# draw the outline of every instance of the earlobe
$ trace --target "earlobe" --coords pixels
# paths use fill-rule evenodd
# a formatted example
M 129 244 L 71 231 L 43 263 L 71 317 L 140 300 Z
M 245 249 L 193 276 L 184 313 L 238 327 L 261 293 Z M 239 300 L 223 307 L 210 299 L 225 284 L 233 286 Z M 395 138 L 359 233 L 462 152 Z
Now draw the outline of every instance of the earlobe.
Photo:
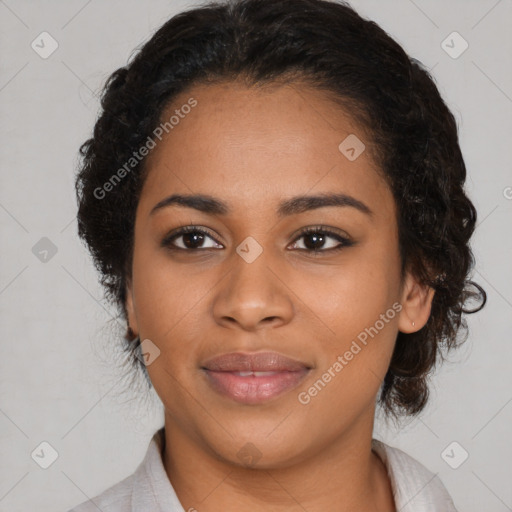
M 428 285 L 420 284 L 415 277 L 408 273 L 406 279 L 403 289 L 401 300 L 402 308 L 400 312 L 398 324 L 399 331 L 406 333 L 411 333 L 420 330 L 427 322 L 431 312 L 431 308 L 435 290 Z

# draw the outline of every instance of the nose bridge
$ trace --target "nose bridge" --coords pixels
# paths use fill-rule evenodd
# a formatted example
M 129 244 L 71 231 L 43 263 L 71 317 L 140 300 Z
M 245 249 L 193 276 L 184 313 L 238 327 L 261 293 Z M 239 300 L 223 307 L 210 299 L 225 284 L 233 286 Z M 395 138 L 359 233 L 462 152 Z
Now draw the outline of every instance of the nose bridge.
M 286 323 L 290 320 L 293 310 L 292 303 L 284 285 L 277 276 L 278 272 L 274 268 L 275 262 L 269 249 L 258 248 L 253 240 L 247 239 L 237 247 L 230 260 L 231 271 L 223 283 L 220 293 L 217 295 L 214 306 L 214 313 L 217 322 L 225 324 L 236 324 L 245 329 L 254 329 L 261 325 L 271 322 L 275 324 Z

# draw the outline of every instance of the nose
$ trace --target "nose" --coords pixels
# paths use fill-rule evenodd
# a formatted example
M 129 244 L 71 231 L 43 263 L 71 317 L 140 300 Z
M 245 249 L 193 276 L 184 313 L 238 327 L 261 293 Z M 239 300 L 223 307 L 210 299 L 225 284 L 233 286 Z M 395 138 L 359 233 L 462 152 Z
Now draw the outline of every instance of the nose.
M 213 306 L 213 312 L 216 322 L 225 327 L 238 328 L 248 331 L 254 331 L 267 327 L 277 327 L 289 323 L 293 316 L 294 309 L 290 291 L 286 284 L 285 277 L 266 255 L 266 251 L 264 251 L 255 261 L 248 263 L 237 254 L 234 254 L 231 263 L 231 271 L 218 287 Z

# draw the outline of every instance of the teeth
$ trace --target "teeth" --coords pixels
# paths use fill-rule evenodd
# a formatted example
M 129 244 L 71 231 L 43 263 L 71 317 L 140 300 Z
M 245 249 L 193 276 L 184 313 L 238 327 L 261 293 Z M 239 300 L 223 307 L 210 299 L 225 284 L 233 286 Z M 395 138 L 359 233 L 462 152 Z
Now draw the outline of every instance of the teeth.
M 258 377 L 269 376 L 275 374 L 279 372 L 269 371 L 243 371 L 239 372 L 232 372 L 236 375 L 243 377 L 253 376 Z

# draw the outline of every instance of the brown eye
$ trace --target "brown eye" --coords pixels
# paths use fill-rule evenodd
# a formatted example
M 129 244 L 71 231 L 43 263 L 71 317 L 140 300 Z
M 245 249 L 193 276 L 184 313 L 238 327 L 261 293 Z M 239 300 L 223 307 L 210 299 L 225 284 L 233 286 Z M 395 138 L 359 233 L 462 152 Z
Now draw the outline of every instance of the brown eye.
M 344 236 L 321 227 L 314 227 L 303 230 L 299 236 L 295 240 L 293 249 L 296 249 L 311 252 L 325 252 L 338 250 L 353 245 L 353 242 Z M 301 244 L 296 243 L 301 239 L 305 239 L 302 243 L 303 247 L 300 247 Z
M 193 226 L 187 226 L 165 237 L 161 244 L 163 246 L 172 249 L 193 251 L 194 250 L 203 249 L 222 248 L 222 245 L 217 242 L 211 235 L 211 234 L 203 229 Z M 209 241 L 211 241 L 210 245 L 206 246 L 203 245 Z

